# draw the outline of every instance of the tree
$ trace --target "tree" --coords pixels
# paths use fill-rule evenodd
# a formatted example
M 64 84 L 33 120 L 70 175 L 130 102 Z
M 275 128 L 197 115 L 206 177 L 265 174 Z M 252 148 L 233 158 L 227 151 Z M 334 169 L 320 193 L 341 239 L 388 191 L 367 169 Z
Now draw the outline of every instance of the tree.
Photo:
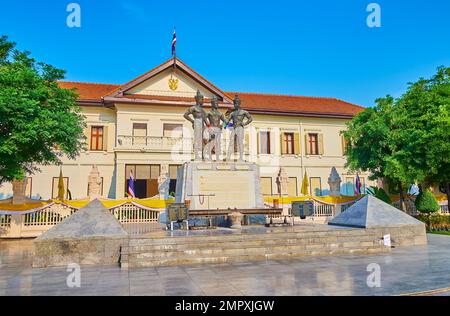
M 399 127 L 393 131 L 393 136 L 399 144 L 401 150 L 398 155 L 398 162 L 406 173 L 414 175 L 415 181 L 427 185 L 440 185 L 447 194 L 448 200 L 450 200 L 450 68 L 439 67 L 435 75 L 429 79 L 420 79 L 416 82 L 410 84 L 407 91 L 396 103 L 394 122 Z
M 431 229 L 431 215 L 436 212 L 440 209 L 440 207 L 436 199 L 432 193 L 430 191 L 426 190 L 421 190 L 415 201 L 415 205 L 417 210 L 421 213 L 425 213 L 427 216 L 427 224 L 430 231 Z
M 0 41 L 0 183 L 17 179 L 21 179 L 27 174 L 32 174 L 39 170 L 37 165 L 59 164 L 61 158 L 65 155 L 73 160 L 77 156 L 85 143 L 83 133 L 85 127 L 84 118 L 79 107 L 76 102 L 78 95 L 73 91 L 59 88 L 57 81 L 64 78 L 64 71 L 42 62 L 38 62 L 30 56 L 30 52 L 22 52 L 14 48 L 16 44 L 9 41 L 6 36 L 1 36 Z
M 377 100 L 377 105 L 373 108 L 369 108 L 360 113 L 347 124 L 348 130 L 343 134 L 349 144 L 347 152 L 347 164 L 351 169 L 368 171 L 372 174 L 371 179 L 384 178 L 399 190 L 402 209 L 405 209 L 404 200 L 405 189 L 412 183 L 427 184 L 443 184 L 450 199 L 450 68 L 439 67 L 436 75 L 429 79 L 420 78 L 417 82 L 409 84 L 406 93 L 396 100 L 389 96 Z
M 347 123 L 347 130 L 342 133 L 347 141 L 348 145 L 346 152 L 347 161 L 346 166 L 352 170 L 360 170 L 371 173 L 369 177 L 372 180 L 382 178 L 389 182 L 391 186 L 395 186 L 399 189 L 402 209 L 405 209 L 404 202 L 404 187 L 408 184 L 411 179 L 399 169 L 396 166 L 395 156 L 396 156 L 398 144 L 394 142 L 392 137 L 393 123 L 393 114 L 395 103 L 394 99 L 390 95 L 376 100 L 377 104 L 374 108 L 368 108 L 356 115 L 351 121 Z

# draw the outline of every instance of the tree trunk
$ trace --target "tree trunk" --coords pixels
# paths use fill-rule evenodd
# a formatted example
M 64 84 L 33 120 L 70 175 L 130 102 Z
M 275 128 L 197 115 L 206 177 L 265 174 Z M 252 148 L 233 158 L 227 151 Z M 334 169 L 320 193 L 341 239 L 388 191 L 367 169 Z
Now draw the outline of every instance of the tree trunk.
M 401 184 L 399 184 L 398 187 L 399 192 L 400 196 L 400 207 L 402 211 L 406 212 L 406 208 L 404 192 Z

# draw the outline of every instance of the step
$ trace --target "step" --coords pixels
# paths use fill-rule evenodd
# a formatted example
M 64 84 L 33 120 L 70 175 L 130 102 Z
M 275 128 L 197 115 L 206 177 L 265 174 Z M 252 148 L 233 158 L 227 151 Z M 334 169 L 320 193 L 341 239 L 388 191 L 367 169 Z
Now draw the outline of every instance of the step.
M 341 243 L 356 240 L 360 242 L 369 242 L 376 241 L 379 239 L 374 235 L 368 235 L 355 238 L 354 236 L 353 238 L 338 236 L 319 237 L 311 238 L 299 238 L 263 240 L 259 239 L 230 242 L 214 242 L 216 243 L 198 241 L 189 243 L 175 244 L 164 245 L 160 244 L 152 245 L 141 245 L 125 247 L 124 248 L 128 253 L 174 251 L 187 251 L 193 249 L 216 249 L 245 248 L 259 246 L 272 246 L 283 245 L 287 246 L 294 245 L 323 244 L 321 243 Z
M 177 237 L 167 237 L 145 238 L 131 238 L 129 242 L 129 246 L 158 245 L 169 245 L 174 244 L 178 245 L 182 244 L 199 242 L 204 243 L 213 243 L 236 242 L 241 241 L 264 240 L 287 239 L 302 239 L 328 237 L 354 237 L 376 235 L 366 232 L 368 231 L 357 229 L 353 230 L 347 229 L 349 230 L 337 230 L 313 232 L 308 231 L 304 232 L 280 233 L 254 234 L 219 235 L 209 236 L 199 236 Z
M 235 262 L 245 262 L 262 261 L 283 259 L 296 258 L 310 256 L 325 256 L 334 255 L 357 254 L 371 254 L 389 252 L 391 248 L 382 247 L 372 248 L 362 247 L 364 248 L 340 249 L 316 251 L 310 251 L 290 253 L 272 253 L 256 255 L 228 256 L 191 257 L 187 258 L 167 258 L 152 260 L 129 260 L 129 268 L 138 268 L 162 266 L 195 265 L 202 264 L 234 263 Z
M 353 241 L 355 242 L 333 243 L 328 243 L 297 245 L 293 244 L 289 245 L 258 246 L 242 248 L 237 247 L 223 248 L 218 249 L 214 248 L 200 249 L 193 249 L 178 251 L 127 252 L 130 258 L 141 259 L 165 258 L 174 257 L 192 257 L 190 256 L 198 257 L 224 255 L 230 256 L 241 255 L 263 254 L 268 253 L 280 253 L 287 252 L 285 253 L 328 249 L 353 249 L 358 247 L 375 248 L 380 246 L 378 242 L 374 241 Z
M 179 265 L 190 265 L 210 263 L 240 262 L 290 258 L 310 256 L 321 256 L 356 253 L 361 254 L 387 252 L 391 248 L 384 247 L 380 242 L 380 237 L 378 233 L 361 229 L 337 229 L 323 230 L 289 231 L 270 231 L 262 233 L 253 233 L 202 235 L 173 237 L 139 238 L 131 238 L 128 244 L 122 247 L 122 258 L 123 266 L 131 268 Z

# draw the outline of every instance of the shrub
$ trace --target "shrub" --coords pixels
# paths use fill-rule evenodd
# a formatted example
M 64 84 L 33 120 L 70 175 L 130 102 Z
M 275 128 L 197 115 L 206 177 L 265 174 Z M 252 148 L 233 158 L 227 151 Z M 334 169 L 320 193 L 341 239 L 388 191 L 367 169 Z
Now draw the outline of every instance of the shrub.
M 431 226 L 429 230 L 440 231 L 449 231 L 450 229 L 450 216 L 445 215 L 435 214 L 428 216 L 428 214 L 418 214 L 417 219 Z
M 422 190 L 417 197 L 415 201 L 415 205 L 417 210 L 421 213 L 425 215 L 427 219 L 426 221 L 428 229 L 429 230 L 431 231 L 433 227 L 433 223 L 432 220 L 431 215 L 436 212 L 440 209 L 440 207 L 436 199 L 432 193 L 430 191 L 426 190 Z
M 436 212 L 440 209 L 440 207 L 436 199 L 433 194 L 429 191 L 425 190 L 420 192 L 415 201 L 415 204 L 416 208 L 419 212 L 428 214 Z

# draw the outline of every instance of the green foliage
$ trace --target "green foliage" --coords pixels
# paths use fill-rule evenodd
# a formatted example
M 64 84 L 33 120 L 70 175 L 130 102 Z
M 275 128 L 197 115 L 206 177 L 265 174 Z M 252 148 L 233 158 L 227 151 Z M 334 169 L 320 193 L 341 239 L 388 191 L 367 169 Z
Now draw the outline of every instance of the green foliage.
M 442 230 L 446 231 L 450 230 L 450 216 L 446 215 L 435 214 L 429 215 L 431 214 L 419 214 L 416 218 L 427 224 L 429 232 L 430 231 L 442 231 Z
M 398 99 L 394 99 L 390 96 L 376 100 L 377 104 L 374 108 L 368 108 L 357 115 L 347 124 L 347 130 L 343 134 L 349 146 L 346 152 L 348 167 L 353 170 L 361 170 L 372 174 L 371 179 L 384 178 L 393 186 L 402 190 L 412 183 L 442 184 L 450 192 L 450 68 L 441 67 L 431 79 L 420 79 L 416 82 L 409 85 L 407 92 Z
M 373 108 L 368 108 L 356 115 L 351 121 L 347 123 L 347 130 L 342 133 L 348 143 L 348 147 L 346 152 L 347 160 L 347 166 L 353 170 L 359 170 L 371 172 L 371 179 L 374 179 L 386 177 L 386 158 L 393 154 L 390 146 L 391 114 L 394 99 L 388 96 L 387 98 L 377 100 L 377 105 Z
M 415 201 L 415 205 L 417 210 L 422 213 L 432 213 L 437 212 L 440 208 L 440 207 L 435 197 L 431 192 L 427 190 L 424 190 L 420 192 Z
M 76 102 L 77 96 L 74 91 L 59 88 L 57 81 L 64 78 L 64 71 L 42 62 L 38 62 L 29 56 L 29 52 L 22 52 L 15 49 L 15 44 L 8 41 L 7 37 L 3 35 L 0 39 L 0 183 L 17 179 L 22 179 L 27 173 L 31 174 L 38 171 L 36 165 L 60 164 L 60 157 L 65 155 L 72 159 L 77 157 L 84 144 L 83 131 L 85 127 L 84 119 Z
M 380 188 L 372 186 L 371 187 L 367 189 L 367 193 L 389 204 L 392 204 L 392 201 L 389 196 L 383 188 Z
M 437 184 L 450 182 L 450 68 L 440 67 L 432 78 L 428 79 L 421 78 L 417 82 L 410 84 L 406 93 L 397 101 L 394 113 L 392 138 L 398 144 L 395 159 L 400 171 L 419 183 Z

